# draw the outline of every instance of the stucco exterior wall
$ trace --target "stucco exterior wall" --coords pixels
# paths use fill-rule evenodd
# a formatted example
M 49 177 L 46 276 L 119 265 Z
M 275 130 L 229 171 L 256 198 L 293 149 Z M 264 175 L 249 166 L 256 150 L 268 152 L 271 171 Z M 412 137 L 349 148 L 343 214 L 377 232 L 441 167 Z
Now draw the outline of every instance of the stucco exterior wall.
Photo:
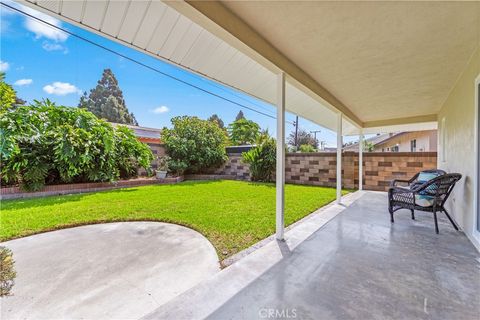
M 390 149 L 398 144 L 399 152 L 411 152 L 411 141 L 416 139 L 416 152 L 437 152 L 437 130 L 427 130 L 425 131 L 418 131 L 405 133 L 398 136 L 390 139 L 384 143 L 376 145 L 374 152 L 387 152 L 392 150 Z
M 439 127 L 438 141 L 439 145 L 438 167 L 450 172 L 462 173 L 463 177 L 456 186 L 447 205 L 447 208 L 476 247 L 480 250 L 480 240 L 474 236 L 474 225 L 475 219 L 474 204 L 475 196 L 474 192 L 475 156 L 474 140 L 475 134 L 475 80 L 480 74 L 480 49 L 477 49 L 441 109 L 438 115 Z

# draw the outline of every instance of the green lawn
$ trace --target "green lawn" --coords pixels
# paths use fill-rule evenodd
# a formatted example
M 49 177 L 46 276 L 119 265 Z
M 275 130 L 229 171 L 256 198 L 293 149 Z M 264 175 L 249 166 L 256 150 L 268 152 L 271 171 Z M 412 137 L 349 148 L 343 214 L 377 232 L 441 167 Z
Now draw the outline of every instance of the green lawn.
M 137 220 L 150 220 L 170 222 L 187 226 L 198 231 L 207 237 L 215 247 L 221 259 L 225 258 L 274 233 L 275 229 L 275 184 L 264 184 L 235 181 L 221 181 L 201 182 L 189 181 L 172 185 L 156 185 L 93 193 L 38 198 L 2 201 L 0 215 L 0 237 L 2 241 L 50 230 L 98 222 Z M 309 186 L 286 185 L 286 206 L 285 221 L 288 225 L 298 220 L 335 199 L 335 189 Z

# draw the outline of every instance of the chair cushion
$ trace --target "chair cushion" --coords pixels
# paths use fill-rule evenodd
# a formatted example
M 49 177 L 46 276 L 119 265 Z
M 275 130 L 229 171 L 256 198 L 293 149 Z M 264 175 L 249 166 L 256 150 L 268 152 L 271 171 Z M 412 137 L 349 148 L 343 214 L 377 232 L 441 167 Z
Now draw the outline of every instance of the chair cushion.
M 419 173 L 419 175 L 417 179 L 417 182 L 412 185 L 412 188 L 423 184 L 424 183 L 437 177 L 443 175 L 443 173 L 441 172 L 428 172 L 424 171 Z M 427 207 L 432 205 L 433 203 L 433 199 L 429 199 L 432 198 L 427 191 L 420 191 L 419 193 L 422 198 L 418 199 L 419 203 L 418 203 L 416 198 L 416 203 L 420 205 L 423 206 Z
M 420 173 L 417 179 L 418 182 L 423 183 L 435 178 L 441 175 L 443 175 L 439 172 L 420 172 Z
M 416 193 L 415 198 L 415 204 L 424 207 L 429 207 L 433 205 L 434 204 L 434 200 L 435 198 L 431 196 L 423 195 L 419 194 L 418 196 Z

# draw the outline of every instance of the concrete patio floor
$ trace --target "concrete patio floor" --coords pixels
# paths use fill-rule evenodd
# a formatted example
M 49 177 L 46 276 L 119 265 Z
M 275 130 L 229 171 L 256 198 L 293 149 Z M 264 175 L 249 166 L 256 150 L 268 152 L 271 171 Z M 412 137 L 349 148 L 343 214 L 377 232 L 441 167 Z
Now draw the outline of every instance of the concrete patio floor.
M 172 224 L 155 222 L 122 222 L 83 226 L 40 234 L 6 242 L 0 244 L 13 250 L 17 275 L 11 296 L 0 299 L 0 319 L 137 319 L 151 311 L 220 270 L 216 251 L 209 241 L 195 230 Z
M 152 312 L 146 319 L 264 319 L 268 318 L 333 319 L 478 319 L 480 314 L 480 281 L 479 254 L 462 232 L 455 231 L 446 218 L 440 215 L 440 235 L 435 235 L 432 214 L 417 212 L 415 221 L 411 220 L 409 211 L 399 211 L 396 215 L 396 222 L 392 225 L 389 220 L 386 194 L 375 192 L 357 192 L 353 196 L 360 199 L 345 200 L 346 208 L 334 204 L 316 217 L 306 221 L 286 234 L 286 242 L 272 242 Z

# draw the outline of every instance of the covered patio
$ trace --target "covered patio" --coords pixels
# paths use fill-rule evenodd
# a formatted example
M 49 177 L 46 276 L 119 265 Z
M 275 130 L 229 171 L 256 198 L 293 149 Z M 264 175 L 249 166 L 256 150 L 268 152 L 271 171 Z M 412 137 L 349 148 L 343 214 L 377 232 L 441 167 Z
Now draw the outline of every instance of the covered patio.
M 287 318 L 294 311 L 301 319 L 477 319 L 480 312 L 479 248 L 480 244 L 479 175 L 480 35 L 480 2 L 304 2 L 300 3 L 249 1 L 40 1 L 28 0 L 21 3 L 48 14 L 272 104 L 277 107 L 277 172 L 276 239 L 203 283 L 164 305 L 146 318 L 150 319 L 169 318 Z M 419 213 L 413 222 L 408 211 L 397 213 L 394 225 L 389 221 L 386 194 L 362 191 L 363 167 L 359 170 L 359 192 L 342 200 L 342 154 L 343 136 L 385 132 L 439 129 L 439 169 L 463 174 L 446 206 L 462 231 L 455 231 L 441 213 L 440 234 L 435 234 L 431 214 Z M 294 113 L 337 132 L 337 202 L 326 211 L 287 232 L 284 228 L 285 132 L 285 111 Z M 362 148 L 358 160 L 362 163 Z
M 276 173 L 277 193 L 277 239 L 284 239 L 285 129 L 285 111 L 292 112 L 337 133 L 337 202 L 341 203 L 343 135 L 358 135 L 361 143 L 364 134 L 386 132 L 439 129 L 439 168 L 462 174 L 463 178 L 452 195 L 454 204 L 449 205 L 455 219 L 476 247 L 480 248 L 480 223 L 478 206 L 478 136 L 476 91 L 480 80 L 480 2 L 321 2 L 203 1 L 86 1 L 45 1 L 27 0 L 20 3 L 152 56 L 269 103 L 277 106 L 277 169 Z M 359 165 L 359 190 L 363 188 L 364 168 Z M 359 163 L 363 164 L 362 155 L 363 149 L 359 147 Z
M 417 213 L 416 220 L 411 220 L 409 210 L 399 211 L 394 225 L 390 224 L 388 212 L 385 207 L 387 199 L 385 193 L 364 191 L 345 199 L 347 209 L 334 205 L 317 214 L 316 221 L 304 222 L 286 233 L 287 242 L 273 242 L 161 307 L 144 319 L 259 319 L 271 317 L 281 318 L 318 319 L 477 319 L 480 311 L 480 299 L 479 254 L 463 233 L 455 231 L 444 215 L 440 219 L 441 235 L 435 235 L 431 213 Z M 322 225 L 321 218 L 329 221 Z

